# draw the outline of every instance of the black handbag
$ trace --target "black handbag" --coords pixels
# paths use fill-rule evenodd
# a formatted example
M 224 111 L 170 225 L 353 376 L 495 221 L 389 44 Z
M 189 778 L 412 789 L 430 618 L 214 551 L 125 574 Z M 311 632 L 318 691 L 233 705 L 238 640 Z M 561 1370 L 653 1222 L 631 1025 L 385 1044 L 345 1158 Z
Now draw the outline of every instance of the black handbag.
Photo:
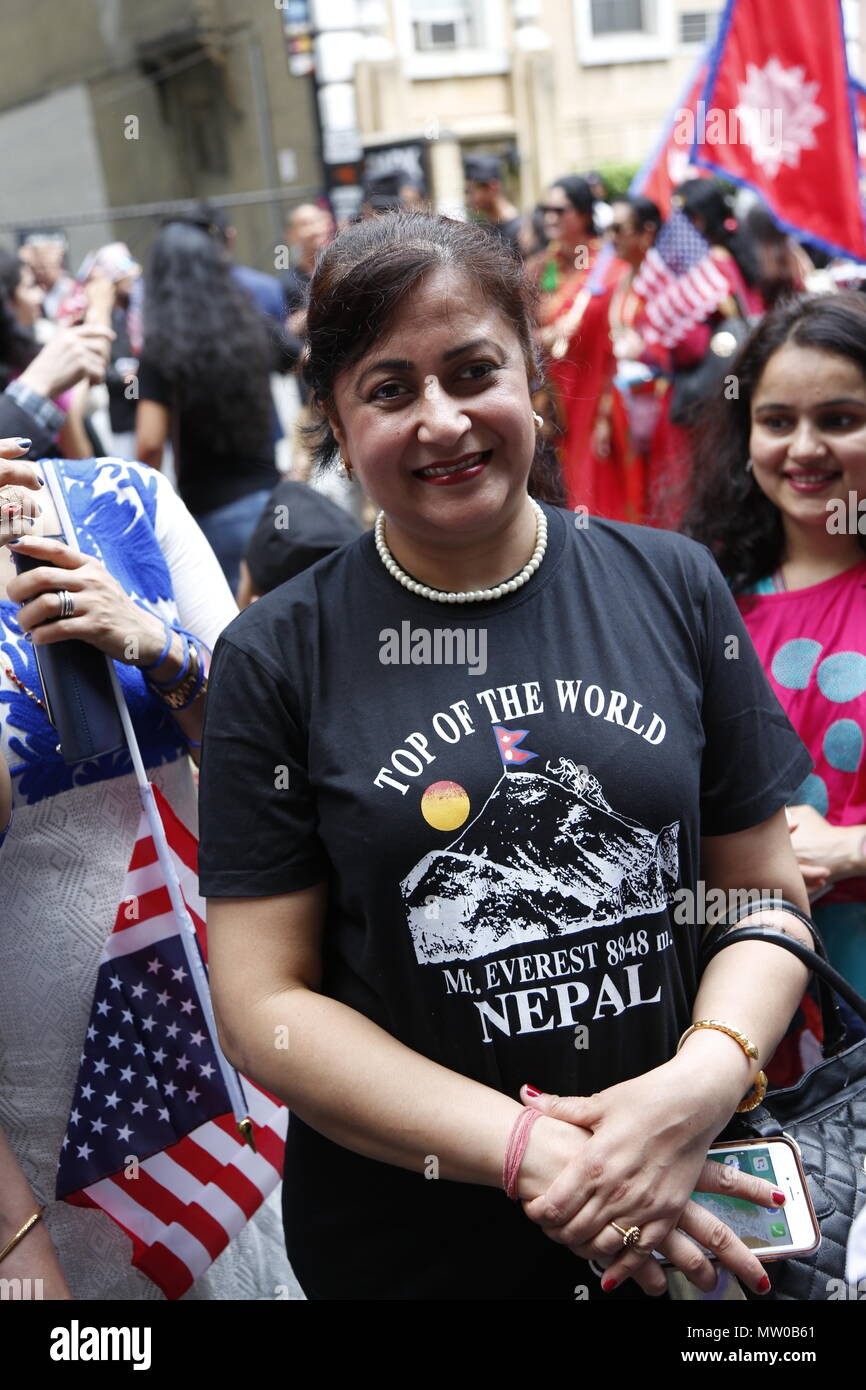
M 814 932 L 817 950 L 811 950 L 795 938 L 765 925 L 721 927 L 707 938 L 701 955 L 704 967 L 721 949 L 744 940 L 764 941 L 782 947 L 802 960 L 815 974 L 824 1027 L 823 1061 L 806 1073 L 794 1087 L 769 1090 L 761 1107 L 737 1114 L 725 1132 L 724 1138 L 768 1138 L 784 1133 L 798 1144 L 821 1234 L 821 1244 L 812 1255 L 767 1263 L 772 1292 L 762 1297 L 785 1301 L 814 1301 L 840 1296 L 845 1287 L 846 1248 L 851 1224 L 866 1203 L 866 1039 L 847 1046 L 835 996 L 839 996 L 866 1023 L 866 1000 L 830 965 L 814 924 L 796 909 L 792 909 Z
M 714 394 L 728 373 L 732 359 L 749 335 L 751 327 L 743 317 L 733 316 L 724 319 L 712 336 L 705 356 L 695 367 L 675 371 L 671 393 L 670 419 L 676 425 L 688 425 L 694 422 L 702 407 Z

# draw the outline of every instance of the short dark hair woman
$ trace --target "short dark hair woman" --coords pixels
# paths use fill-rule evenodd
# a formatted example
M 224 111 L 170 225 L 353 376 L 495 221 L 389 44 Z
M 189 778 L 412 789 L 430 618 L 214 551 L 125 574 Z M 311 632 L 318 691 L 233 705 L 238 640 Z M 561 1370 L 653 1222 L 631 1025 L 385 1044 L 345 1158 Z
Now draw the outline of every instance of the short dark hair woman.
M 718 403 L 700 431 L 696 497 L 686 523 L 689 533 L 711 547 L 732 589 L 774 689 L 816 764 L 792 797 L 793 843 L 811 893 L 822 893 L 814 913 L 834 965 L 862 991 L 866 989 L 866 681 L 866 299 L 859 293 L 794 298 L 767 315 L 730 368 L 738 382 L 738 398 Z
M 275 464 L 269 375 L 277 350 L 262 313 L 234 277 L 220 226 L 215 224 L 209 229 L 195 222 L 171 221 L 162 227 L 153 245 L 145 282 L 144 345 L 139 374 L 139 403 L 137 415 L 137 458 L 159 468 L 167 439 L 174 447 L 178 491 L 208 539 L 233 590 L 237 587 L 243 550 L 268 497 L 280 478 Z
M 283 1190 L 288 1255 L 309 1298 L 573 1299 L 577 1284 L 594 1296 L 638 1297 L 667 1288 L 650 1250 L 660 1247 L 705 1290 L 717 1275 L 681 1232 L 695 1234 L 756 1291 L 770 1287 L 755 1256 L 689 1201 L 693 1189 L 723 1182 L 705 1150 L 752 1087 L 756 1066 L 729 1035 L 704 1027 L 676 1046 L 691 1021 L 722 1020 L 771 1054 L 806 984 L 803 968 L 762 944 L 730 947 L 697 979 L 699 928 L 674 921 L 670 895 L 705 882 L 728 890 L 766 881 L 806 905 L 781 807 L 810 763 L 770 693 L 712 557 L 686 539 L 537 504 L 526 490 L 537 441 L 529 390 L 535 372 L 530 291 L 518 264 L 479 229 L 443 218 L 396 213 L 348 227 L 323 254 L 310 289 L 308 374 L 326 421 L 319 453 L 341 456 L 382 510 L 375 529 L 248 608 L 219 641 L 212 672 L 201 780 L 201 881 L 208 905 L 213 996 L 227 1055 L 291 1107 Z M 773 1205 L 772 1189 L 741 1173 L 729 1180 L 739 1194 Z M 740 662 L 725 661 L 725 634 L 743 632 Z M 607 1264 L 602 1293 L 586 1259 Z M 792 933 L 808 935 L 786 912 L 777 915 Z

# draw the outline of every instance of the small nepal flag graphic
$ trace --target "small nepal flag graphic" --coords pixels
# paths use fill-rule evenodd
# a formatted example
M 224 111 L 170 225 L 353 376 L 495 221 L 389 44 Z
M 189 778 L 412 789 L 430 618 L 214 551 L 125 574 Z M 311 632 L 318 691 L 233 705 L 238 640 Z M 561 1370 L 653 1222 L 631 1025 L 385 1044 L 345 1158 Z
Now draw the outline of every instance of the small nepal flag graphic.
M 539 756 L 534 753 L 518 747 L 529 731 L 525 730 L 513 730 L 500 726 L 494 725 L 493 729 L 502 761 L 505 768 L 519 765 Z
M 280 1181 L 288 1111 L 254 1083 L 240 1078 L 255 1140 L 255 1152 L 239 1134 L 218 1059 L 188 967 L 188 961 L 146 817 L 142 815 L 115 924 L 101 955 L 93 1004 L 58 1168 L 56 1195 L 71 1204 L 101 1208 L 127 1234 L 133 1245 L 132 1261 L 171 1299 L 180 1297 L 223 1250 Z M 205 959 L 205 906 L 197 890 L 197 842 L 154 786 L 154 793 L 184 898 Z

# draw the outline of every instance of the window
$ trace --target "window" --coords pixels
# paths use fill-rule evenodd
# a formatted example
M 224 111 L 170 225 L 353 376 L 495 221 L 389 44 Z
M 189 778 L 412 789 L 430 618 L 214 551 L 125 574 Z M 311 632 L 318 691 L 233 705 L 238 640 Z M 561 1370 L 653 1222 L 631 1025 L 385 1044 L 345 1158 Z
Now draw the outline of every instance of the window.
M 403 56 L 404 70 L 410 79 L 454 78 L 506 73 L 511 69 L 505 33 L 506 0 L 401 0 L 392 7 L 396 38 Z
M 718 12 L 702 11 L 686 11 L 679 14 L 679 40 L 682 45 L 697 45 L 702 46 L 711 41 L 716 35 L 720 16 Z
M 614 65 L 622 63 L 649 62 L 669 59 L 676 54 L 676 28 L 673 0 L 573 0 L 578 63 L 583 66 Z
M 641 31 L 645 29 L 643 10 L 643 0 L 591 0 L 591 23 L 593 35 L 598 36 L 617 33 Z
M 412 0 L 411 7 L 414 46 L 417 52 L 426 52 L 473 47 L 479 43 L 476 6 L 469 0 L 462 3 L 458 0 Z

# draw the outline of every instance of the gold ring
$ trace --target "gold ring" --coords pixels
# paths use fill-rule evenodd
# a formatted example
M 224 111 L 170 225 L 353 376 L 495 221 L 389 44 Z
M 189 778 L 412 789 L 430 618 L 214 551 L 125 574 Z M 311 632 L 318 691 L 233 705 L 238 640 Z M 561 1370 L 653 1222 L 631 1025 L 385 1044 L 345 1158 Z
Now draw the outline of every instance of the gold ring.
M 632 1248 L 636 1246 L 640 1240 L 641 1236 L 641 1230 L 638 1226 L 632 1225 L 626 1230 L 614 1221 L 608 1223 L 615 1228 L 621 1235 L 623 1239 L 623 1246 L 627 1248 Z

